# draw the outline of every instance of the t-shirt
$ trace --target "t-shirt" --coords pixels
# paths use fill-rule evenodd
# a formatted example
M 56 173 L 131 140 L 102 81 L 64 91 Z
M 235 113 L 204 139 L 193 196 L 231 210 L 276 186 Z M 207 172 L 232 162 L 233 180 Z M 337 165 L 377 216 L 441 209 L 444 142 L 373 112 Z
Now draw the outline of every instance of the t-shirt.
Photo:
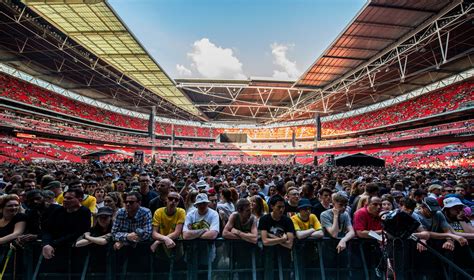
M 0 237 L 3 237 L 8 235 L 14 232 L 15 225 L 20 222 L 26 222 L 27 218 L 27 217 L 25 214 L 21 213 L 17 213 L 8 224 L 3 227 L 0 227 Z
M 423 215 L 417 209 L 413 214 L 412 216 L 427 230 L 432 232 L 441 233 L 445 232 L 445 230 L 450 228 L 450 227 L 444 215 L 439 211 L 437 211 L 435 215 L 430 218 L 428 218 Z
M 166 198 L 164 202 L 159 195 L 158 196 L 154 198 L 149 202 L 148 207 L 150 209 L 151 213 L 155 213 L 157 209 L 164 207 L 166 207 Z M 182 200 L 181 196 L 177 206 L 179 208 L 185 209 L 185 207 L 183 199 Z
M 208 208 L 207 212 L 203 215 L 200 215 L 198 209 L 196 209 L 186 215 L 183 231 L 196 230 L 203 229 L 207 229 L 219 232 L 219 217 L 216 211 L 212 209 Z
M 49 218 L 46 228 L 42 234 L 43 245 L 50 245 L 54 247 L 61 246 L 68 246 L 74 243 L 77 239 L 79 237 L 90 229 L 91 213 L 86 207 L 82 206 L 75 212 L 67 212 L 64 207 L 60 207 L 54 210 L 54 211 Z
M 251 232 L 252 227 L 255 222 L 256 224 L 256 219 L 254 215 L 251 215 L 249 219 L 243 224 L 238 213 L 234 213 L 233 215 L 235 215 L 234 228 L 243 232 L 247 233 Z
M 341 238 L 344 237 L 348 230 L 348 227 L 352 226 L 350 218 L 346 211 L 344 213 L 339 214 L 338 224 L 339 222 L 339 232 L 337 236 L 337 237 Z M 321 213 L 321 217 L 320 221 L 322 226 L 325 231 L 326 236 L 331 237 L 328 233 L 326 229 L 332 227 L 334 215 L 332 208 Z
M 289 232 L 294 233 L 295 231 L 294 226 L 292 220 L 288 217 L 284 215 L 281 217 L 279 221 L 274 220 L 271 215 L 272 214 L 267 214 L 263 216 L 262 216 L 259 221 L 258 230 L 266 230 L 267 232 L 279 237 L 284 236 L 282 235 Z
M 374 216 L 369 213 L 366 207 L 363 207 L 355 212 L 353 224 L 354 230 L 362 231 L 367 230 L 374 230 L 372 231 L 382 230 L 382 226 L 380 218 L 378 216 Z
M 321 224 L 320 223 L 318 219 L 315 214 L 310 214 L 308 221 L 304 222 L 306 221 L 301 220 L 301 218 L 299 214 L 297 214 L 291 217 L 293 224 L 296 231 L 305 230 L 312 228 L 316 230 L 322 230 Z
M 294 206 L 290 205 L 288 201 L 285 201 L 285 207 L 284 214 L 288 216 L 289 217 L 291 217 L 297 213 L 298 213 L 298 209 L 297 206 Z
M 158 227 L 158 232 L 163 235 L 167 235 L 173 232 L 178 224 L 184 224 L 186 215 L 184 209 L 180 208 L 176 208 L 176 212 L 172 215 L 168 215 L 166 212 L 166 207 L 162 207 L 154 212 L 152 224 L 154 227 Z
M 319 202 L 313 207 L 312 211 L 313 215 L 314 213 L 318 219 L 320 219 L 321 213 L 331 208 L 330 206 L 330 208 L 326 208 Z

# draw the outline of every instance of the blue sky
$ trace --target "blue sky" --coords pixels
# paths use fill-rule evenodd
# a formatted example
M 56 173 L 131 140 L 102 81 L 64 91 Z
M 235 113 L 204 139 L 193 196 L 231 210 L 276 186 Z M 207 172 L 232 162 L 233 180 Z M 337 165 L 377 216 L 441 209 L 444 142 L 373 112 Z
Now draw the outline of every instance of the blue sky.
M 274 77 L 280 79 L 297 79 L 321 54 L 353 18 L 366 2 L 362 0 L 182 0 L 108 0 L 111 5 L 126 24 L 148 51 L 172 78 L 191 78 L 242 79 L 248 77 Z

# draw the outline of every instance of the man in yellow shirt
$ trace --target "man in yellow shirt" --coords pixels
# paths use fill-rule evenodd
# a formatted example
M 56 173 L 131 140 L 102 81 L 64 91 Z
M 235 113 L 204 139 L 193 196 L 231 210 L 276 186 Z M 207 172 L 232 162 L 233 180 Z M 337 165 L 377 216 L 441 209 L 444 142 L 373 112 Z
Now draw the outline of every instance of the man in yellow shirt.
M 297 208 L 299 212 L 291 217 L 293 222 L 296 233 L 296 237 L 299 239 L 305 239 L 309 237 L 314 238 L 322 238 L 324 234 L 320 223 L 315 214 L 311 214 L 312 205 L 308 199 L 300 199 L 298 203 L 298 207 Z
M 174 240 L 178 239 L 181 235 L 186 215 L 185 210 L 181 208 L 176 208 L 180 200 L 180 195 L 176 192 L 169 192 L 167 198 L 167 202 L 166 207 L 163 207 L 156 210 L 153 216 L 152 225 L 153 226 L 152 237 L 156 241 L 151 245 L 150 249 L 155 252 L 159 244 L 163 244 L 165 248 L 170 249 L 176 246 Z

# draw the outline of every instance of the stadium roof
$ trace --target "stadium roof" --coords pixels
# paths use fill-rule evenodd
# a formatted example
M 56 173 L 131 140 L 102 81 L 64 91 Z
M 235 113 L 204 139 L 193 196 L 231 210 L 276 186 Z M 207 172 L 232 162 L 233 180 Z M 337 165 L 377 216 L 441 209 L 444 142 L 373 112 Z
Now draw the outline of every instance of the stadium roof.
M 235 82 L 215 81 L 177 80 L 179 86 L 186 90 L 191 99 L 198 104 L 212 121 L 236 121 L 246 117 L 249 121 L 266 123 L 314 118 L 315 113 L 329 115 L 357 109 L 397 97 L 472 68 L 474 44 L 473 7 L 472 2 L 437 0 L 415 1 L 373 0 L 368 2 L 326 50 L 295 83 L 268 83 L 264 81 L 246 81 Z M 242 108 L 247 104 L 258 108 L 258 114 L 252 113 L 252 108 Z M 240 94 L 235 97 L 229 90 L 234 90 Z M 278 84 L 279 89 L 268 91 Z M 253 102 L 249 103 L 250 96 L 254 96 Z
M 198 114 L 198 111 L 184 94 L 176 88 L 173 82 L 147 52 L 105 1 L 57 1 L 25 0 L 24 2 L 35 12 L 47 20 L 72 39 L 126 75 L 138 82 L 143 86 L 167 100 L 193 114 Z
M 382 101 L 386 101 L 473 68 L 474 33 L 472 1 L 425 0 L 421 1 L 374 0 L 367 3 L 327 49 L 297 81 L 278 81 L 261 78 L 240 81 L 178 79 L 176 84 L 150 56 L 111 8 L 105 0 L 24 0 L 25 5 L 15 2 L 0 2 L 0 48 L 1 62 L 66 89 L 99 101 L 136 111 L 147 113 L 151 105 L 157 105 L 157 115 L 187 120 L 197 120 L 266 123 L 311 119 L 317 113 L 325 116 L 362 108 Z

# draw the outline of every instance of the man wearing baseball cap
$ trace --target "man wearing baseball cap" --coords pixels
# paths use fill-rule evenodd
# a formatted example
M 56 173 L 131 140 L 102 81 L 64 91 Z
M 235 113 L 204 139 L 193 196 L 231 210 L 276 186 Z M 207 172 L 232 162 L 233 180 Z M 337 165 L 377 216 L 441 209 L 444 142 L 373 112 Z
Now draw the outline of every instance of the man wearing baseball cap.
M 456 241 L 463 246 L 468 244 L 467 240 L 461 236 L 454 233 L 454 231 L 447 221 L 445 217 L 441 211 L 440 212 L 441 208 L 438 203 L 436 199 L 431 197 L 425 197 L 421 205 L 420 209 L 415 212 L 413 216 L 419 221 L 426 230 L 430 232 L 430 239 L 446 239 L 441 248 L 453 251 L 455 247 L 455 241 Z
M 219 231 L 219 217 L 216 211 L 208 207 L 209 202 L 208 197 L 205 193 L 201 193 L 197 195 L 195 204 L 193 205 L 197 208 L 189 212 L 186 216 L 185 223 L 183 229 L 183 238 L 187 240 L 198 239 L 196 238 L 205 239 L 213 239 L 217 238 Z
M 458 197 L 450 196 L 452 197 L 445 198 L 443 202 L 444 206 L 442 210 L 447 219 L 447 221 L 451 227 L 453 233 L 464 238 L 469 239 L 474 239 L 474 227 L 470 224 L 470 220 L 466 216 L 464 210 L 465 206 Z M 459 246 L 455 245 L 453 255 L 455 263 L 462 267 L 472 267 L 473 259 L 471 249 L 469 246 L 464 246 L 461 242 Z
M 474 239 L 474 227 L 470 224 L 470 220 L 465 214 L 464 209 L 466 206 L 462 203 L 460 199 L 456 197 L 449 197 L 445 198 L 443 202 L 444 206 L 442 210 L 447 219 L 448 222 L 456 234 L 460 235 L 468 239 Z

